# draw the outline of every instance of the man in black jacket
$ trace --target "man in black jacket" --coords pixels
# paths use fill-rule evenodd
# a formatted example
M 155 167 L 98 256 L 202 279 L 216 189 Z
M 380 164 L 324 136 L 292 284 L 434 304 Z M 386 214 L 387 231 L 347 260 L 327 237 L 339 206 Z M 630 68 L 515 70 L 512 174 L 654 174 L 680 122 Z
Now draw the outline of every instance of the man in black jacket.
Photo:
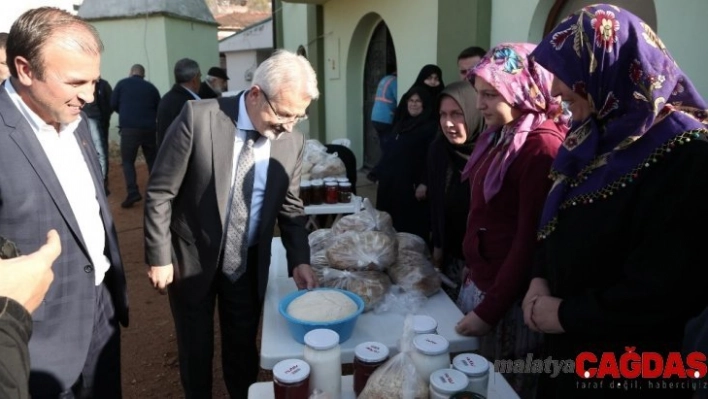
M 47 243 L 37 251 L 27 256 L 19 256 L 19 252 L 12 242 L 0 237 L 0 398 L 29 398 L 28 382 L 30 367 L 28 344 L 32 331 L 32 319 L 29 313 L 36 309 L 42 301 L 53 279 L 52 264 L 61 252 L 60 240 L 56 230 L 51 230 L 47 236 Z
M 195 93 L 199 92 L 201 76 L 200 68 L 197 62 L 188 58 L 184 58 L 177 61 L 174 68 L 175 85 L 161 98 L 157 112 L 157 146 L 160 147 L 166 132 L 169 126 L 178 115 L 187 101 L 201 98 Z
M 104 181 L 105 190 L 107 196 L 109 194 L 107 180 L 109 163 L 108 140 L 110 117 L 113 111 L 110 104 L 112 89 L 110 85 L 106 80 L 99 78 L 95 85 L 94 96 L 94 102 L 85 104 L 82 110 L 87 116 L 93 142 L 97 152 Z
M 198 93 L 201 99 L 217 98 L 221 96 L 223 92 L 227 91 L 227 82 L 229 79 L 226 72 L 223 68 L 213 67 L 209 69 L 206 79 L 201 84 Z

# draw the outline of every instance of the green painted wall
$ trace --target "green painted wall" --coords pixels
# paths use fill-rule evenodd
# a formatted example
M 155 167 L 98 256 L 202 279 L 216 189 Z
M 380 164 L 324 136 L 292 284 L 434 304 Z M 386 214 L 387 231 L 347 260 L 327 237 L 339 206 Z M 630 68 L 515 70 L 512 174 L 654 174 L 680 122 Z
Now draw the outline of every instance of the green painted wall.
M 217 35 L 217 27 L 214 25 L 210 25 L 178 19 L 170 18 L 165 20 L 165 31 L 167 55 L 166 63 L 167 67 L 165 73 L 169 79 L 167 86 L 163 87 L 156 84 L 161 93 L 165 93 L 174 83 L 174 64 L 181 58 L 190 58 L 197 61 L 204 77 L 210 67 L 219 66 L 219 55 Z
M 458 79 L 457 57 L 462 50 L 471 46 L 478 46 L 488 50 L 490 44 L 491 0 L 441 0 L 439 4 L 438 21 L 438 32 L 437 57 L 439 61 L 438 65 L 442 70 L 445 83 L 453 82 Z

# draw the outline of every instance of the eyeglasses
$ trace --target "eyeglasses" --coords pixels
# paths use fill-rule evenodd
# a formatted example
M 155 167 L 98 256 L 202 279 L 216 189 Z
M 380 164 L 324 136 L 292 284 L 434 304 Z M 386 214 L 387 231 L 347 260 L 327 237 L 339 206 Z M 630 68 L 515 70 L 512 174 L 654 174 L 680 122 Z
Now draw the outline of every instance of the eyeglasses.
M 265 91 L 261 90 L 261 94 L 262 93 L 266 102 L 269 106 L 275 116 L 278 120 L 280 125 L 293 124 L 307 119 L 308 117 L 306 114 L 299 116 L 284 117 L 278 114 L 278 113 L 270 101 L 268 96 Z

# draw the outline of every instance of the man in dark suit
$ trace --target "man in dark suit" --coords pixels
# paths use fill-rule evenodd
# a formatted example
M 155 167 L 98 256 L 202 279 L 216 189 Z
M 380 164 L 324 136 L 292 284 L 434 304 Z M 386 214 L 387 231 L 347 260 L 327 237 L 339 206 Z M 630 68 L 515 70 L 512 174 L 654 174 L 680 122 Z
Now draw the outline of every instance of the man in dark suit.
M 201 75 L 200 68 L 197 62 L 188 58 L 184 58 L 177 61 L 174 68 L 175 85 L 161 98 L 157 111 L 157 145 L 159 149 L 166 132 L 171 123 L 179 114 L 186 102 L 190 100 L 201 99 L 196 93 L 199 91 Z
M 227 82 L 229 79 L 226 72 L 223 68 L 215 67 L 209 68 L 209 70 L 205 80 L 201 84 L 199 90 L 199 95 L 202 99 L 219 98 L 223 92 L 227 91 Z
M 212 390 L 213 318 L 217 301 L 221 331 L 224 379 L 231 398 L 246 398 L 249 385 L 255 381 L 259 370 L 256 337 L 269 272 L 271 243 L 277 221 L 287 253 L 288 269 L 300 289 L 316 287 L 316 279 L 309 264 L 309 248 L 303 206 L 298 196 L 304 141 L 302 134 L 292 131 L 294 124 L 303 117 L 310 102 L 319 96 L 315 73 L 306 58 L 281 50 L 265 61 L 255 72 L 251 88 L 238 96 L 208 100 L 188 102 L 169 129 L 148 184 L 145 221 L 146 259 L 149 266 L 148 274 L 155 288 L 164 291 L 169 284 L 169 297 L 177 335 L 182 384 L 187 398 L 210 398 Z M 249 167 L 244 167 L 246 157 L 253 161 Z
M 55 228 L 61 238 L 62 253 L 52 266 L 55 277 L 43 302 L 33 313 L 33 334 L 29 344 L 31 364 L 30 393 L 33 398 L 82 397 L 121 398 L 120 357 L 120 323 L 128 325 L 128 312 L 125 277 L 114 224 L 103 190 L 101 170 L 85 118 L 81 113 L 82 106 L 93 101 L 94 85 L 100 75 L 100 56 L 103 46 L 94 26 L 62 10 L 46 7 L 26 11 L 13 25 L 9 35 L 7 54 L 11 76 L 0 88 L 0 235 L 14 241 L 21 252 L 32 253 L 44 244 L 43 233 Z

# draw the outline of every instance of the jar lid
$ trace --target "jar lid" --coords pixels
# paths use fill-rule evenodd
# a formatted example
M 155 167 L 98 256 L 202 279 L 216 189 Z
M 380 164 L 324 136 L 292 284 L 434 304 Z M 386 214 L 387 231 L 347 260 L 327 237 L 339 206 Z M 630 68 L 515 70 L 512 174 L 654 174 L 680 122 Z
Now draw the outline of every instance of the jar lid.
M 383 344 L 379 342 L 375 342 L 365 342 L 360 344 L 355 347 L 355 356 L 361 360 L 365 362 L 379 362 L 385 360 L 389 355 L 389 349 Z
M 319 179 L 313 179 L 312 181 L 311 179 L 311 184 L 314 185 L 321 185 L 323 184 L 323 180 Z
M 325 181 L 325 186 L 335 186 L 335 187 L 339 184 L 335 181 L 327 181 L 326 183 Z
M 337 178 L 335 177 L 325 177 L 323 180 L 326 182 L 337 181 Z
M 342 182 L 347 182 L 349 181 L 347 177 L 337 177 L 336 180 L 341 183 Z
M 310 347 L 317 350 L 327 350 L 333 348 L 339 344 L 339 334 L 332 330 L 326 329 L 315 329 L 305 334 L 304 339 L 305 344 Z
M 430 376 L 430 383 L 431 387 L 440 393 L 447 394 L 452 394 L 465 389 L 469 383 L 468 377 L 463 373 L 457 370 L 451 369 L 441 369 L 433 372 Z
M 486 358 L 480 355 L 472 353 L 464 353 L 458 355 L 453 358 L 453 367 L 469 376 L 480 376 L 489 373 L 489 364 Z
M 310 373 L 310 367 L 308 363 L 299 359 L 287 359 L 277 363 L 273 368 L 273 378 L 283 383 L 290 384 L 300 382 L 306 379 Z
M 486 397 L 480 394 L 468 391 L 463 391 L 455 393 L 451 397 L 450 395 L 450 399 L 486 399 Z
M 433 317 L 425 315 L 413 315 L 413 327 L 416 334 L 426 334 L 435 333 L 437 326 L 437 321 Z
M 309 187 L 311 186 L 311 182 L 307 180 L 302 180 L 300 184 L 300 187 Z
M 345 182 L 338 182 L 339 186 L 344 187 L 351 187 L 351 183 L 347 181 L 343 181 Z
M 428 355 L 437 355 L 442 354 L 447 352 L 449 347 L 449 343 L 446 338 L 440 335 L 434 334 L 420 334 L 415 337 L 413 342 L 415 347 L 422 353 Z

